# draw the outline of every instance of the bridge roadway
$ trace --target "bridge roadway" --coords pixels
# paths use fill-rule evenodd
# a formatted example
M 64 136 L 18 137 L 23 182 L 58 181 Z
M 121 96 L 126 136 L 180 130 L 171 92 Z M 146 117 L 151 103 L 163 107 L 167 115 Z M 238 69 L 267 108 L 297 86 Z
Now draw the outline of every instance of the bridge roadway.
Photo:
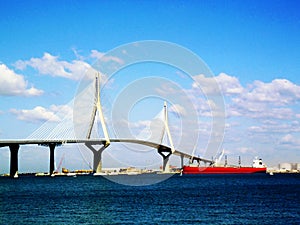
M 49 140 L 42 140 L 20 139 L 12 139 L 8 140 L 0 140 L 0 147 L 9 147 L 11 152 L 11 171 L 10 175 L 13 176 L 18 169 L 18 156 L 17 158 L 18 150 L 20 145 L 32 145 L 36 144 L 50 147 L 50 175 L 54 169 L 54 148 L 64 144 L 68 144 L 83 143 L 88 146 L 101 144 L 104 145 L 106 144 L 106 140 L 102 139 L 92 139 L 70 140 L 61 140 L 57 139 Z M 110 139 L 110 142 L 121 143 L 129 143 L 138 144 L 150 147 L 157 149 L 158 153 L 163 157 L 164 161 L 168 161 L 170 155 L 173 154 L 181 157 L 181 164 L 183 167 L 183 158 L 188 158 L 199 162 L 201 161 L 205 163 L 213 163 L 213 161 L 199 157 L 186 153 L 180 151 L 175 149 L 173 153 L 171 148 L 167 146 L 148 141 L 141 140 L 135 139 Z

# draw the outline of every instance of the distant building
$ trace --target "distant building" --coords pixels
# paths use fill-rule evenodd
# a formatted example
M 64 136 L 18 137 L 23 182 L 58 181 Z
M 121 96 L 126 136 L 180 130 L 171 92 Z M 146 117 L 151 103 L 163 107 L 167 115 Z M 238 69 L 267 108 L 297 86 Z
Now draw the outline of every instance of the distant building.
M 278 165 L 280 171 L 285 172 L 293 170 L 292 169 L 292 163 L 280 163 L 279 166 Z

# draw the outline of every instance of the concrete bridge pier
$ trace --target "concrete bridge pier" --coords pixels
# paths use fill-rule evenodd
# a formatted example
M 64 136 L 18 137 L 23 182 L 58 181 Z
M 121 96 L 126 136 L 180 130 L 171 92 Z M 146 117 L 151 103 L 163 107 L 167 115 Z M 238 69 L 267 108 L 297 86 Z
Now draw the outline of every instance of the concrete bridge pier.
M 56 144 L 54 143 L 50 143 L 49 145 L 50 153 L 50 157 L 49 170 L 49 174 L 52 175 L 55 169 L 55 150 Z
M 93 171 L 94 173 L 98 173 L 102 172 L 102 154 L 104 150 L 105 150 L 107 146 L 105 145 L 104 145 L 97 150 L 93 145 L 89 143 L 85 143 L 85 144 L 93 153 L 94 158 L 93 159 Z
M 11 144 L 10 146 L 9 144 L 10 154 L 11 152 L 10 165 L 10 177 L 16 177 L 14 178 L 18 177 L 18 156 L 19 144 Z
M 163 163 L 162 172 L 165 173 L 170 173 L 170 170 L 169 157 L 165 157 L 164 159 L 163 157 Z
M 159 146 L 158 151 L 158 153 L 162 156 L 163 160 L 162 172 L 165 173 L 170 173 L 170 171 L 169 158 L 172 153 L 172 150 L 169 148 L 163 146 Z
M 181 164 L 181 168 L 183 168 L 184 164 L 184 155 L 181 154 L 180 156 Z

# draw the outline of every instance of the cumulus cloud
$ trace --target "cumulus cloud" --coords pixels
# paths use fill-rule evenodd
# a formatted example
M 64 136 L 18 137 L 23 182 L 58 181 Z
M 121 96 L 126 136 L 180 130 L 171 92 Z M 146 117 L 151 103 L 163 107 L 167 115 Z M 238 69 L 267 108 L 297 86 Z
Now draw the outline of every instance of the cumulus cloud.
M 221 90 L 223 94 L 228 95 L 240 94 L 242 93 L 244 89 L 240 83 L 237 77 L 230 76 L 224 73 L 220 73 L 216 78 L 216 80 L 220 86 Z
M 71 62 L 64 61 L 60 61 L 58 56 L 54 56 L 49 53 L 44 53 L 43 57 L 41 58 L 32 58 L 29 60 L 19 60 L 15 63 L 15 67 L 20 70 L 25 70 L 28 66 L 33 68 L 43 75 L 50 75 L 54 77 L 62 77 L 74 80 L 78 80 L 82 78 L 88 71 L 92 69 L 90 65 L 87 63 L 83 61 L 78 60 L 74 60 Z
M 25 80 L 23 76 L 16 73 L 12 70 L 8 68 L 5 64 L 0 64 L 0 95 L 7 96 L 38 96 L 43 94 L 43 91 L 38 89 L 34 88 L 34 86 L 28 87 L 29 86 L 27 81 Z
M 248 131 L 258 133 L 292 133 L 290 132 L 296 133 L 300 132 L 299 121 L 283 122 L 275 121 L 271 123 L 265 123 L 263 122 L 259 125 L 255 125 L 248 127 Z
M 278 106 L 282 106 L 291 104 L 295 102 L 300 99 L 300 86 L 297 85 L 285 79 L 274 79 L 273 81 L 269 83 L 265 83 L 260 81 L 255 81 L 248 91 L 244 97 L 246 100 L 251 101 L 267 103 L 271 103 Z
M 124 62 L 122 59 L 115 56 L 113 56 L 100 52 L 96 50 L 91 50 L 91 52 L 90 56 L 93 58 L 95 58 L 103 62 L 109 62 L 111 61 L 117 63 L 121 65 L 125 63 Z
M 238 149 L 237 147 L 237 151 L 240 153 L 244 153 L 243 154 L 247 153 L 248 154 L 249 153 L 254 154 L 258 152 L 254 149 L 250 147 L 239 147 Z
M 184 107 L 178 104 L 174 104 L 169 108 L 169 112 L 174 113 L 176 115 L 181 116 L 185 116 L 187 113 Z
M 236 115 L 240 114 L 239 115 L 252 118 L 262 118 L 285 119 L 291 119 L 297 117 L 298 113 L 294 112 L 294 106 L 298 104 L 300 99 L 300 86 L 297 85 L 285 79 L 275 79 L 268 83 L 260 81 L 255 81 L 243 88 L 243 91 L 229 99 L 228 99 L 228 113 L 232 114 L 229 112 L 234 111 Z
M 279 141 L 279 144 L 282 145 L 296 147 L 300 145 L 300 143 L 299 139 L 294 136 L 291 134 L 287 134 L 283 136 L 282 136 Z
M 220 88 L 219 84 L 216 82 L 216 78 L 214 77 L 206 77 L 205 75 L 201 74 L 196 76 L 195 76 L 192 78 L 196 81 L 192 84 L 193 89 L 197 89 L 200 88 L 204 94 L 209 95 L 219 94 L 221 89 Z
M 294 139 L 292 135 L 290 134 L 286 134 L 288 135 L 283 136 L 280 141 L 280 143 L 286 144 L 287 143 L 292 143 Z
M 34 122 L 32 123 L 49 121 L 52 122 L 58 122 L 62 120 L 58 114 L 57 114 L 59 111 L 60 115 L 69 115 L 71 110 L 72 110 L 69 106 L 65 105 L 51 105 L 49 109 L 45 108 L 41 106 L 36 106 L 35 108 L 31 109 L 21 109 L 23 110 L 11 109 L 10 112 L 18 117 L 16 118 L 23 121 Z
M 268 131 L 263 127 L 261 126 L 250 126 L 248 129 L 249 131 L 259 133 Z
M 49 111 L 45 108 L 40 106 L 38 106 L 33 109 L 28 110 L 24 109 L 23 110 L 11 109 L 10 111 L 11 113 L 16 115 L 19 120 L 34 122 L 45 121 L 49 120 L 54 121 L 59 121 L 59 118 L 55 116 L 55 115 L 53 112 Z
M 195 81 L 192 86 L 193 88 L 200 87 L 205 94 L 216 94 L 220 93 L 231 98 L 226 98 L 227 104 L 231 106 L 227 108 L 229 115 L 241 115 L 253 117 L 269 117 L 282 118 L 291 117 L 294 113 L 289 106 L 299 103 L 300 97 L 300 86 L 295 84 L 288 80 L 284 79 L 275 79 L 268 83 L 260 81 L 256 81 L 243 87 L 237 78 L 221 72 L 218 76 L 212 77 L 206 77 L 200 74 L 194 77 Z M 266 112 L 265 114 L 261 112 Z
M 230 95 L 239 94 L 243 92 L 243 88 L 240 83 L 238 79 L 236 77 L 230 76 L 224 73 L 220 73 L 218 76 L 212 77 L 207 77 L 202 74 L 193 77 L 196 82 L 193 83 L 193 87 L 196 88 L 201 88 L 205 94 L 212 94 L 210 95 L 217 94 Z

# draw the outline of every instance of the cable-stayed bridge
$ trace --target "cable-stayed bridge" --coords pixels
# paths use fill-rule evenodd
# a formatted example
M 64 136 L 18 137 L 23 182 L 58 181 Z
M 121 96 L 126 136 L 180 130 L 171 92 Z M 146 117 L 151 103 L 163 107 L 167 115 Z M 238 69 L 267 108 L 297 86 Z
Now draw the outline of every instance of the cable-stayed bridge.
M 156 124 L 156 130 L 151 132 L 157 134 L 156 139 L 136 138 L 131 137 L 129 138 L 110 138 L 106 125 L 100 99 L 100 76 L 97 72 L 95 84 L 89 86 L 80 93 L 77 99 L 83 99 L 84 103 L 86 98 L 90 98 L 91 90 L 94 92 L 94 98 L 91 105 L 92 108 L 90 116 L 86 116 L 87 112 L 83 112 L 85 118 L 89 118 L 89 121 L 81 120 L 74 120 L 73 111 L 68 113 L 62 112 L 63 115 L 60 115 L 63 119 L 58 123 L 47 122 L 25 139 L 0 140 L 0 147 L 9 147 L 11 155 L 10 160 L 10 176 L 12 177 L 17 176 L 18 170 L 18 152 L 21 145 L 39 145 L 48 146 L 50 150 L 50 159 L 49 174 L 51 175 L 55 169 L 55 147 L 66 144 L 84 144 L 93 154 L 93 171 L 97 173 L 102 172 L 102 153 L 112 142 L 123 143 L 132 143 L 147 146 L 156 149 L 158 154 L 162 156 L 162 172 L 169 173 L 169 159 L 171 155 L 176 155 L 181 157 L 181 166 L 183 166 L 183 159 L 186 158 L 207 163 L 213 163 L 213 160 L 209 160 L 186 153 L 175 148 L 173 142 L 169 128 L 168 121 L 168 116 L 167 105 L 165 102 L 163 110 L 159 114 L 161 121 Z M 98 122 L 100 123 L 100 128 L 103 138 L 95 137 L 95 133 L 99 134 L 98 126 L 94 125 Z M 167 136 L 168 145 L 162 144 L 164 136 Z M 75 131 L 85 130 L 79 134 Z M 72 101 L 69 106 L 73 105 L 75 101 Z

